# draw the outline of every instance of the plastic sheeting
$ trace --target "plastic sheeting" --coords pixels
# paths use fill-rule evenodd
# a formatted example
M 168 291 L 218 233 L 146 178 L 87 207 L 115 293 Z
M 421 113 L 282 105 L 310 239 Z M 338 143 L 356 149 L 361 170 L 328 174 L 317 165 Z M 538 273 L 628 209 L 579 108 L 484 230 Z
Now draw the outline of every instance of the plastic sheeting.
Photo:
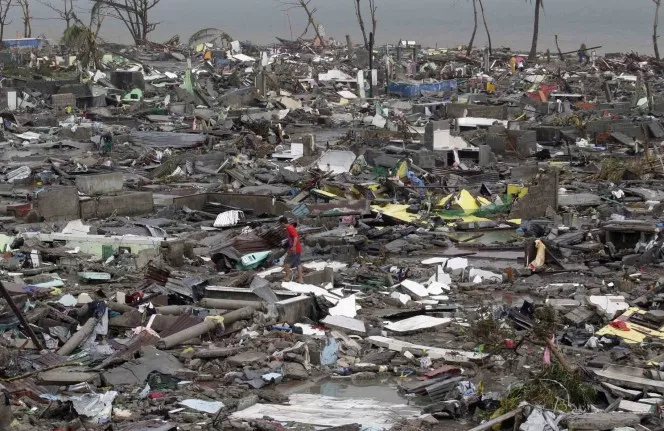
M 317 166 L 324 171 L 331 171 L 336 174 L 339 174 L 349 172 L 356 158 L 355 154 L 350 151 L 326 151 L 317 162 Z
M 234 226 L 245 219 L 244 213 L 242 211 L 232 210 L 231 211 L 227 211 L 219 214 L 216 219 L 213 225 L 215 227 L 225 227 Z
M 420 409 L 404 404 L 390 404 L 378 400 L 366 399 L 342 399 L 334 397 L 306 394 L 294 394 L 290 396 L 289 403 L 281 405 L 257 404 L 241 411 L 235 412 L 230 416 L 231 420 L 242 419 L 248 420 L 261 418 L 268 416 L 280 422 L 291 422 L 315 425 L 319 427 L 334 427 L 360 423 L 364 428 L 371 427 L 375 429 L 390 429 L 399 419 L 419 416 Z
M 457 91 L 457 80 L 447 80 L 445 81 L 441 81 L 428 83 L 404 82 L 390 82 L 388 85 L 388 93 L 391 94 L 406 98 L 417 98 L 427 94 Z

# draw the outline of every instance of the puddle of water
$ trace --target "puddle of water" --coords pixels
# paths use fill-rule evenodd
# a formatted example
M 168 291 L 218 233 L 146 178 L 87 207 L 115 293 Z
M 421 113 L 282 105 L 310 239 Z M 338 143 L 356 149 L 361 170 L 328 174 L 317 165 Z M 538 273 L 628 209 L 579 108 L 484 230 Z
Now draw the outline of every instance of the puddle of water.
M 269 416 L 283 423 L 296 423 L 313 425 L 317 427 L 331 427 L 359 423 L 371 430 L 384 430 L 389 429 L 402 418 L 417 417 L 421 412 L 421 406 L 416 403 L 424 400 L 399 395 L 395 378 L 386 378 L 355 382 L 349 380 L 325 378 L 321 380 L 308 382 L 298 385 L 280 385 L 280 391 L 289 395 L 289 403 L 285 405 L 269 405 L 257 404 L 245 410 L 234 413 L 232 418 L 247 419 Z
M 318 395 L 346 400 L 359 399 L 368 399 L 377 401 L 388 404 L 399 405 L 403 404 L 415 406 L 422 406 L 427 405 L 427 400 L 422 397 L 407 397 L 399 393 L 397 383 L 395 379 L 390 377 L 353 382 L 349 379 L 325 379 L 290 388 L 289 393 L 294 394 L 305 394 Z

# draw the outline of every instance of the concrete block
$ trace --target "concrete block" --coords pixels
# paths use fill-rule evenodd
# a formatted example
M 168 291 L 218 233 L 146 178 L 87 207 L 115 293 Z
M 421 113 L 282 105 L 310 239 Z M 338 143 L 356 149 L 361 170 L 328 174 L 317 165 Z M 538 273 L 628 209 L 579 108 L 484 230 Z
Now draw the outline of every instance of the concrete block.
M 76 185 L 79 191 L 89 195 L 102 195 L 116 193 L 122 191 L 124 181 L 122 173 L 112 173 L 96 175 L 80 175 L 76 177 Z
M 450 120 L 444 120 L 442 121 L 430 121 L 425 127 L 424 144 L 425 148 L 432 151 L 450 148 Z
M 61 110 L 69 106 L 74 107 L 76 106 L 76 96 L 72 93 L 66 93 L 62 94 L 51 94 L 51 105 L 54 109 Z
M 314 306 L 312 297 L 308 296 L 300 296 L 276 302 L 276 305 L 279 317 L 279 321 L 285 322 L 292 324 L 299 322 L 304 317 L 313 317 L 313 308 Z
M 110 77 L 111 83 L 116 87 L 123 90 L 128 91 L 138 88 L 138 89 L 145 90 L 145 84 L 144 77 L 142 72 L 128 71 L 112 71 Z
M 537 133 L 533 130 L 528 130 L 517 133 L 516 140 L 516 151 L 520 154 L 525 156 L 529 156 L 537 151 Z
M 333 329 L 339 330 L 349 334 L 364 336 L 366 335 L 366 329 L 365 324 L 363 321 L 342 316 L 328 316 L 320 322 Z
M 35 201 L 35 208 L 40 216 L 46 221 L 57 221 L 74 220 L 80 218 L 80 213 L 78 191 L 76 187 L 72 186 L 52 186 L 44 189 L 36 194 Z
M 302 137 L 303 143 L 303 152 L 304 156 L 310 156 L 314 154 L 316 150 L 315 142 L 315 138 L 313 134 L 307 134 Z
M 330 283 L 334 284 L 334 272 L 332 268 L 328 267 L 320 271 L 316 271 L 308 274 L 303 277 L 305 284 L 310 284 L 320 286 Z
M 496 162 L 496 158 L 491 149 L 490 145 L 480 145 L 479 150 L 479 165 L 482 167 L 486 167 L 495 163 Z
M 568 321 L 577 326 L 583 325 L 592 318 L 595 313 L 587 308 L 583 307 L 575 309 L 564 315 L 564 318 Z
M 150 192 L 133 192 L 115 196 L 103 196 L 81 202 L 81 219 L 100 218 L 105 218 L 113 215 L 122 216 L 129 216 L 144 215 L 153 212 L 154 207 L 152 193 Z
M 558 190 L 559 178 L 557 170 L 543 174 L 528 185 L 529 190 L 527 195 L 514 203 L 510 214 L 510 218 L 519 218 L 529 220 L 546 216 L 547 207 L 556 211 L 558 207 Z

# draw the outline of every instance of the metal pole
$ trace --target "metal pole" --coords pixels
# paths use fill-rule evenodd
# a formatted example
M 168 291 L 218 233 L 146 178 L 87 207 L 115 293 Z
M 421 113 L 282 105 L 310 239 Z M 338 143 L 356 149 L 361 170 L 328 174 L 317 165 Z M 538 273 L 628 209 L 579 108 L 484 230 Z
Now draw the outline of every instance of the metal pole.
M 370 33 L 369 52 L 369 78 L 370 82 L 369 97 L 373 99 L 373 56 L 374 40 L 374 36 L 373 32 Z
M 22 326 L 29 336 L 37 348 L 42 351 L 43 347 L 40 341 L 21 312 L 16 305 L 2 282 L 0 280 L 0 292 L 5 300 L 8 304 L 16 316 L 19 320 Z

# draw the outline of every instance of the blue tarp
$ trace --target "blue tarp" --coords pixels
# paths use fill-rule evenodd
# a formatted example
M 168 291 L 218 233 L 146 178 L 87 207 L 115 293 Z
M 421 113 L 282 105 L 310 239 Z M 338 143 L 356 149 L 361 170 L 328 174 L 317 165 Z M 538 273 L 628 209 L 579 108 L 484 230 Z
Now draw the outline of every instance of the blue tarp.
M 449 91 L 457 91 L 457 79 L 427 83 L 397 82 L 390 82 L 388 85 L 388 93 L 391 94 L 406 98 L 415 98 L 423 96 L 426 93 L 439 93 Z
M 13 48 L 41 48 L 45 44 L 45 40 L 41 38 L 21 38 L 19 39 L 3 39 L 2 42 L 6 47 Z

